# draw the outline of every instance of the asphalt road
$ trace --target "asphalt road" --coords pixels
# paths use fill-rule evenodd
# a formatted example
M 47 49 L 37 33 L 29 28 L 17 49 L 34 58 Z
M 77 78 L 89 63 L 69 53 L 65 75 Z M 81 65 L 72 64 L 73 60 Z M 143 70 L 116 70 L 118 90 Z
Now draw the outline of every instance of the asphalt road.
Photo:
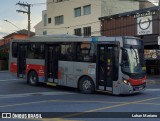
M 41 113 L 42 117 L 47 115 L 49 118 L 35 119 L 31 121 L 37 120 L 44 121 L 51 121 L 55 120 L 60 121 L 64 120 L 66 121 L 71 120 L 71 121 L 75 120 L 84 121 L 115 121 L 115 120 L 122 121 L 127 121 L 130 119 L 126 117 L 130 117 L 131 121 L 159 121 L 160 117 L 158 118 L 136 118 L 134 117 L 131 119 L 131 117 L 137 114 L 140 115 L 148 112 L 155 115 L 160 116 L 160 85 L 156 84 L 150 84 L 145 91 L 139 94 L 114 96 L 106 93 L 82 94 L 75 89 L 62 87 L 50 87 L 45 85 L 41 85 L 37 87 L 30 86 L 23 80 L 19 80 L 15 77 L 6 72 L 4 73 L 0 72 L 0 113 L 8 112 L 7 113 L 13 112 L 18 113 L 26 113 L 30 112 L 35 113 Z M 23 119 L 7 119 L 7 120 L 8 121 L 13 120 L 18 121 Z M 57 119 L 53 117 L 59 116 Z M 6 121 L 5 119 L 0 119 L 1 120 Z M 29 120 L 28 118 L 24 120 Z

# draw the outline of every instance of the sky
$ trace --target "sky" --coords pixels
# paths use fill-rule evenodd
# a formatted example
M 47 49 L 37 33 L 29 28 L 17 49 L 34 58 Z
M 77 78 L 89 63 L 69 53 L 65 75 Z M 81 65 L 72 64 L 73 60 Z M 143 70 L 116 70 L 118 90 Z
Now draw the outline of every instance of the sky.
M 31 6 L 31 31 L 35 31 L 34 28 L 34 26 L 42 20 L 42 11 L 46 9 L 46 0 L 1 0 L 0 7 L 0 39 L 4 36 L 19 30 L 22 29 L 27 29 L 28 22 L 28 18 L 27 14 L 19 13 L 15 11 L 18 10 L 26 10 L 22 8 L 19 8 L 21 7 L 15 4 L 19 2 L 23 3 L 22 2 L 30 4 L 33 4 L 33 6 Z M 159 0 L 148 0 L 150 1 L 157 5 Z M 4 20 L 8 20 L 9 22 L 4 21 Z M 16 25 L 17 27 L 13 26 Z M 9 23 L 10 22 L 12 23 Z
M 19 2 L 20 1 L 21 3 L 25 2 L 23 3 L 33 4 L 33 6 L 31 6 L 31 31 L 35 31 L 33 27 L 42 20 L 42 11 L 46 9 L 46 0 L 1 0 L 0 7 L 0 39 L 4 36 L 19 30 L 22 29 L 27 29 L 28 25 L 28 15 L 26 14 L 16 12 L 16 10 L 20 10 L 27 11 L 27 10 L 23 8 L 18 5 L 15 4 Z M 3 21 L 6 20 L 10 22 Z M 16 26 L 18 27 L 15 27 Z

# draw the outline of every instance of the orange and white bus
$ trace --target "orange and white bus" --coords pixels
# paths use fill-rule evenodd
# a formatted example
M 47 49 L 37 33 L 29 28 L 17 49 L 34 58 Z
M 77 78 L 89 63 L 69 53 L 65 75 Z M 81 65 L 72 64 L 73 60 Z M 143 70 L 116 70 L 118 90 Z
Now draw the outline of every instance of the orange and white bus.
M 98 37 L 81 37 L 70 35 L 49 35 L 45 36 L 37 36 L 29 38 L 25 40 L 13 40 L 10 44 L 9 69 L 11 73 L 16 74 L 18 78 L 24 78 L 29 84 L 34 85 L 38 85 L 38 83 L 45 83 L 49 85 L 60 85 L 64 86 L 77 88 L 83 93 L 92 93 L 95 91 L 103 91 L 118 95 L 119 94 L 130 94 L 139 92 L 143 91 L 146 87 L 146 75 L 145 71 L 143 42 L 141 39 L 133 37 L 126 36 L 112 37 L 106 37 L 102 36 Z

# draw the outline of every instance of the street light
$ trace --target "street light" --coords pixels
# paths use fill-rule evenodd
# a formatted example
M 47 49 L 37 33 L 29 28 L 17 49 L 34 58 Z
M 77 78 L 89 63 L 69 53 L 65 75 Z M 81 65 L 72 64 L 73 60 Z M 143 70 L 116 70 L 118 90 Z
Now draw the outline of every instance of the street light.
M 11 22 L 7 20 L 4 20 L 4 21 L 9 23 L 13 25 L 15 27 L 20 30 L 22 28 L 20 28 Z

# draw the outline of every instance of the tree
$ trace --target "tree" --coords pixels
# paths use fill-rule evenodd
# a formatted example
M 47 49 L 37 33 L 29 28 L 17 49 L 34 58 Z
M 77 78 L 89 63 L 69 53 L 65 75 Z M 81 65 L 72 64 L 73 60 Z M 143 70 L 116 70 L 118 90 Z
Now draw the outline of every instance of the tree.
M 8 52 L 0 52 L 0 60 L 8 60 L 9 59 L 9 55 Z

